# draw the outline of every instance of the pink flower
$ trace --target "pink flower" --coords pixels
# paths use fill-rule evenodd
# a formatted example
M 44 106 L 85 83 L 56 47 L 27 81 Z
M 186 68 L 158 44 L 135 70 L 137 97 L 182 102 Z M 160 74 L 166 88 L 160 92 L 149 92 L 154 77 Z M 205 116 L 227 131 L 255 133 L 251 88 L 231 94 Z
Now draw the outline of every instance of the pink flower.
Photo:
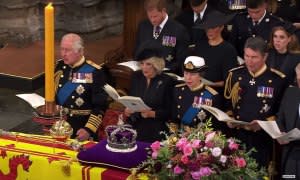
M 222 149 L 219 147 L 214 147 L 212 150 L 212 155 L 215 157 L 219 157 L 222 153 Z
M 158 141 L 156 141 L 152 143 L 150 147 L 151 147 L 152 151 L 156 152 L 159 151 L 160 147 L 160 142 Z
M 178 174 L 176 175 L 183 173 L 184 172 L 184 168 L 183 170 L 180 166 L 176 165 L 174 168 L 174 174 Z
M 192 148 L 199 148 L 200 147 L 200 143 L 201 141 L 197 139 L 193 140 L 192 141 Z
M 236 165 L 238 166 L 236 167 L 242 168 L 246 166 L 246 162 L 244 158 L 237 158 L 234 160 Z
M 181 157 L 181 161 L 183 164 L 187 164 L 189 161 L 189 160 L 188 156 L 184 155 Z
M 201 167 L 200 170 L 200 176 L 207 176 L 211 175 L 213 171 L 208 167 Z
M 200 171 L 193 171 L 195 172 L 191 172 L 192 177 L 194 180 L 198 180 L 202 178 L 201 177 Z
M 183 151 L 184 155 L 189 156 L 193 153 L 192 145 L 189 143 L 185 145 L 183 149 Z
M 153 159 L 157 159 L 158 153 L 158 151 L 153 151 L 152 153 L 152 157 Z
M 188 142 L 186 138 L 182 138 L 176 143 L 176 147 L 180 150 L 182 151 L 184 147 Z
M 225 163 L 227 162 L 227 156 L 223 155 L 221 155 L 220 158 L 220 162 L 224 164 Z
M 205 143 L 206 143 L 213 140 L 214 136 L 215 136 L 216 132 L 212 132 L 206 135 Z
M 233 143 L 229 143 L 229 149 L 232 150 L 238 150 L 239 146 L 239 144 L 232 142 Z

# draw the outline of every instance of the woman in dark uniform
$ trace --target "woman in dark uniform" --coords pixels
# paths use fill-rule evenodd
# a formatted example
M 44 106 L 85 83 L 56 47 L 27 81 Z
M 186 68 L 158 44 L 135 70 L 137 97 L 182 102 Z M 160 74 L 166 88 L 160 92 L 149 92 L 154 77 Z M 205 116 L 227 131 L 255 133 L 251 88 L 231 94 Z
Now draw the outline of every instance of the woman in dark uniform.
M 141 62 L 140 63 L 141 70 L 137 71 L 133 73 L 131 87 L 129 95 L 139 97 L 152 109 L 139 112 L 134 112 L 130 109 L 126 108 L 125 111 L 125 115 L 130 117 L 128 121 L 133 127 L 137 132 L 137 140 L 141 141 L 152 142 L 163 139 L 164 135 L 159 132 L 163 131 L 167 131 L 166 121 L 168 121 L 170 113 L 170 105 L 171 97 L 170 93 L 172 90 L 174 80 L 169 76 L 161 72 L 165 66 L 164 60 L 161 55 L 159 48 L 152 48 L 149 46 L 138 53 L 136 60 Z
M 299 43 L 295 35 L 294 36 L 295 27 L 289 24 L 284 26 L 278 26 L 273 28 L 271 35 L 271 40 L 270 38 L 268 57 L 266 63 L 269 67 L 279 70 L 284 73 L 287 77 L 288 84 L 293 84 L 295 77 L 294 69 L 296 66 L 300 61 L 300 48 Z
M 188 56 L 185 61 L 183 66 L 184 76 L 184 83 L 176 85 L 173 91 L 173 96 L 172 123 L 173 131 L 177 125 L 182 127 L 180 128 L 192 127 L 196 127 L 199 123 L 204 122 L 209 118 L 208 113 L 201 109 L 201 105 L 206 105 L 215 107 L 220 108 L 220 103 L 221 97 L 216 90 L 202 83 L 201 78 L 203 76 L 204 70 L 206 67 L 203 57 L 193 56 Z M 214 120 L 212 122 L 215 129 L 223 131 L 223 127 L 227 128 L 224 123 Z

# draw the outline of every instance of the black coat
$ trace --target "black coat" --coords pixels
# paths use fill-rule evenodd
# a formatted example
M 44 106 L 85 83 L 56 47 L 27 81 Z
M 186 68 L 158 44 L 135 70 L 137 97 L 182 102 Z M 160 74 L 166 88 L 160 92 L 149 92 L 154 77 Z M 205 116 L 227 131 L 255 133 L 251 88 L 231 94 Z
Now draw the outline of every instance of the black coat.
M 144 20 L 139 24 L 136 39 L 136 44 L 135 48 L 134 57 L 136 58 L 139 47 L 145 42 L 155 40 L 164 47 L 161 50 L 166 63 L 166 68 L 169 68 L 172 73 L 181 74 L 181 68 L 185 59 L 187 55 L 189 40 L 189 36 L 187 30 L 180 24 L 174 20 L 169 17 L 166 23 L 160 33 L 157 39 L 154 39 L 153 34 L 153 26 L 149 20 Z M 174 40 L 175 38 L 175 44 Z
M 277 123 L 279 127 L 282 132 L 287 132 L 293 129 L 293 128 L 297 128 L 300 129 L 299 107 L 300 99 L 300 89 L 297 87 L 289 87 L 286 91 L 282 100 L 282 101 L 278 115 Z M 282 175 L 293 175 L 297 176 L 293 179 L 300 179 L 300 142 L 299 140 L 297 141 L 293 141 L 285 145 L 283 145 L 282 158 L 281 167 Z
M 151 79 L 149 86 L 147 88 L 147 81 L 145 77 L 141 71 L 135 71 L 132 77 L 132 83 L 129 95 L 139 97 L 153 110 L 155 111 L 156 117 L 154 118 L 143 118 L 139 112 L 132 114 L 129 118 L 129 122 L 133 127 L 133 128 L 137 130 L 137 140 L 143 141 L 152 142 L 163 139 L 165 137 L 159 133 L 163 131 L 167 132 L 167 128 L 166 123 L 170 118 L 171 104 L 171 94 L 174 80 L 169 76 L 165 74 L 156 75 L 155 77 Z
M 300 54 L 294 54 L 290 53 L 280 54 L 274 49 L 270 49 L 268 55 L 266 62 L 266 63 L 269 67 L 274 68 L 281 71 L 282 72 L 286 75 L 287 83 L 291 85 L 292 84 L 294 84 L 296 74 L 295 72 L 295 68 L 300 61 Z
M 193 27 L 198 23 L 199 23 L 203 22 L 206 18 L 208 13 L 214 10 L 211 6 L 207 6 L 207 7 L 204 13 L 201 21 L 194 22 L 194 13 L 192 9 L 188 9 L 184 11 L 183 11 L 174 19 L 176 20 L 184 26 L 188 31 L 191 39 L 190 44 L 194 44 L 202 40 L 207 40 L 207 37 L 205 31 L 202 29 L 198 29 Z

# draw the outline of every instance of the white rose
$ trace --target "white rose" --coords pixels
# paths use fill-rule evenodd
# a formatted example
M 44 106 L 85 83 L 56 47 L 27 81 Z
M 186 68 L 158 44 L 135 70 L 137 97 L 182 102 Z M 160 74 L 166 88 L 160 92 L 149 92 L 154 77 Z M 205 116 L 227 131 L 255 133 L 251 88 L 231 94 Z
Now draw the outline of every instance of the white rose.
M 214 147 L 212 150 L 212 155 L 215 157 L 219 157 L 222 153 L 222 152 L 221 148 L 217 147 Z
M 220 162 L 222 163 L 226 163 L 227 159 L 227 156 L 223 155 L 221 155 L 220 158 Z

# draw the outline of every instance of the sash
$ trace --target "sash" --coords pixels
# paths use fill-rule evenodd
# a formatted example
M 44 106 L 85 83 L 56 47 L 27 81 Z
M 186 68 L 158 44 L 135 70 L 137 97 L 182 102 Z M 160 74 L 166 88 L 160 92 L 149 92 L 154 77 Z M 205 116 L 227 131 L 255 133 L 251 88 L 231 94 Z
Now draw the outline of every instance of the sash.
M 71 94 L 78 86 L 81 83 L 73 83 L 70 81 L 69 81 L 61 88 L 60 89 L 57 94 L 57 101 L 58 105 L 63 105 L 68 98 Z M 81 73 L 91 73 L 96 69 L 88 64 L 85 64 L 76 72 Z
M 198 113 L 201 109 L 201 108 L 192 107 L 194 106 L 192 104 L 184 114 L 182 120 L 181 120 L 184 125 L 190 125 L 194 117 L 196 117 Z M 205 90 L 203 93 L 202 98 L 212 99 L 212 95 L 213 96 L 209 91 Z M 200 104 L 204 104 L 206 103 L 202 103 Z

